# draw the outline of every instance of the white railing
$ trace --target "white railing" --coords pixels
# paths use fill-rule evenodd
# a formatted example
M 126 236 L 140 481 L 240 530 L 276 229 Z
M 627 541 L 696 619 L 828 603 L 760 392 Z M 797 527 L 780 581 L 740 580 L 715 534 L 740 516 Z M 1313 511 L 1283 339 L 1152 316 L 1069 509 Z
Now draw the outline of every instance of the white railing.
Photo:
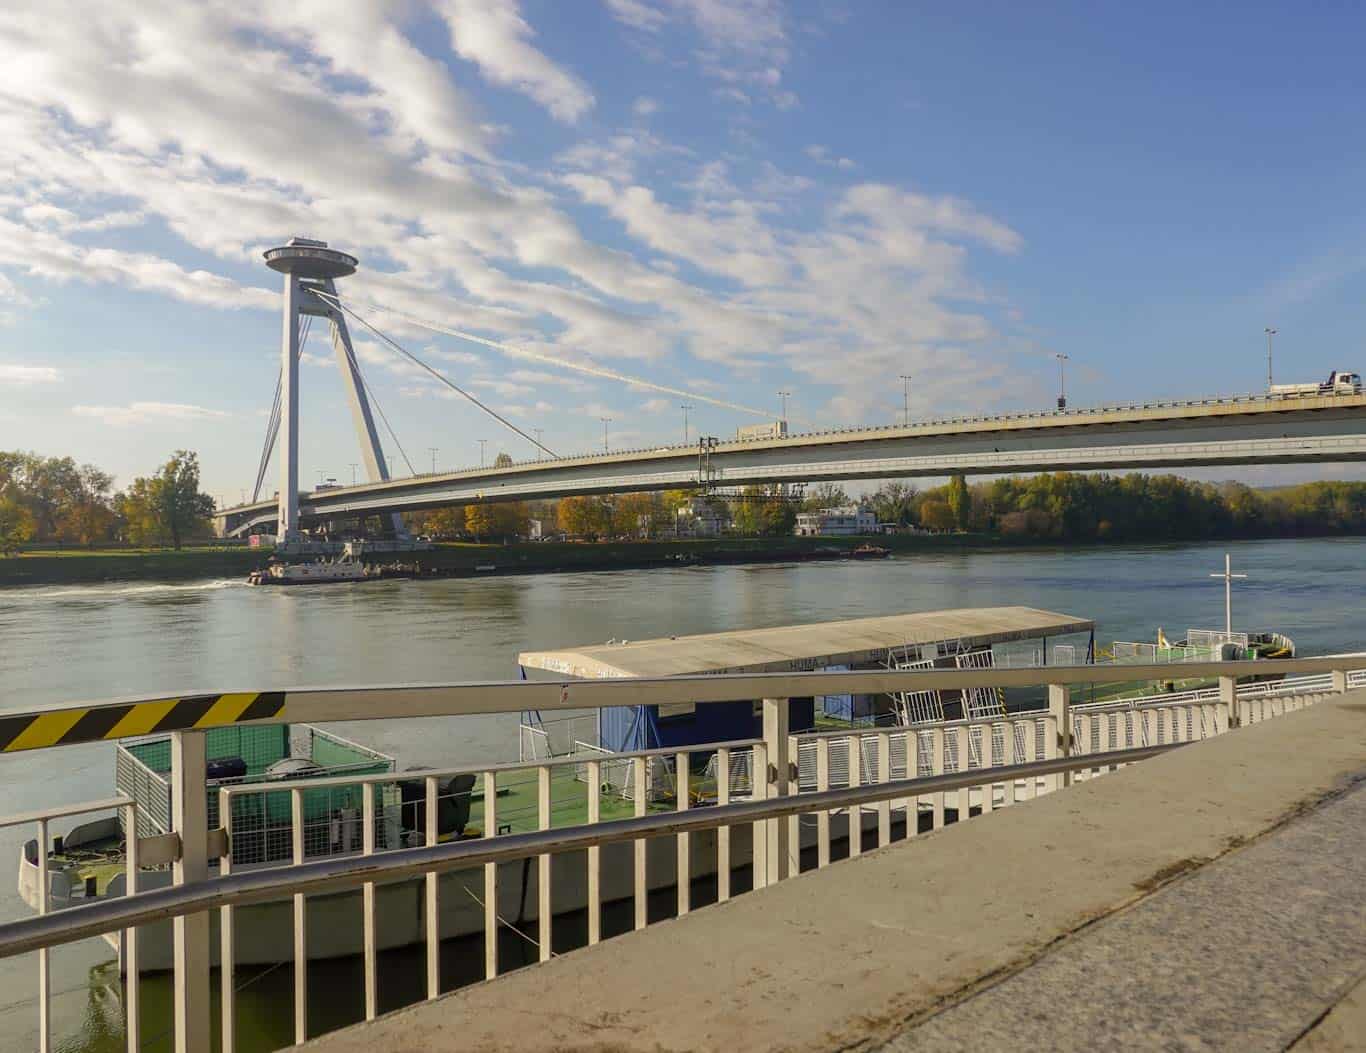
M 536 761 L 405 773 L 350 774 L 295 783 L 244 783 L 220 787 L 220 814 L 232 823 L 234 801 L 265 793 L 289 794 L 288 865 L 240 867 L 231 830 L 208 831 L 202 730 L 173 732 L 172 808 L 175 885 L 139 893 L 137 875 L 143 840 L 165 853 L 167 838 L 127 840 L 127 895 L 46 914 L 49 823 L 58 816 L 119 808 L 129 831 L 138 829 L 135 804 L 122 798 L 10 817 L 0 825 L 37 824 L 33 866 L 38 872 L 42 918 L 0 926 L 0 955 L 40 950 L 40 1049 L 50 1045 L 45 948 L 93 933 L 127 931 L 143 909 L 174 917 L 176 1043 L 180 1050 L 208 1049 L 209 931 L 205 903 L 221 911 L 222 1049 L 235 1049 L 236 911 L 267 899 L 291 896 L 296 1038 L 308 1036 L 308 894 L 360 887 L 366 1018 L 376 1014 L 377 897 L 395 877 L 422 876 L 421 933 L 426 950 L 427 997 L 441 993 L 440 946 L 444 871 L 483 867 L 482 895 L 464 884 L 482 914 L 486 976 L 497 977 L 501 863 L 534 858 L 535 942 L 542 958 L 550 957 L 557 909 L 552 853 L 582 849 L 588 944 L 602 939 L 602 903 L 624 897 L 642 928 L 651 889 L 673 887 L 678 915 L 691 910 L 694 880 L 714 874 L 718 901 L 731 897 L 735 873 L 759 887 L 831 862 L 839 848 L 850 855 L 1047 793 L 1165 748 L 1279 716 L 1366 681 L 1366 657 L 1277 661 L 1293 679 L 1237 686 L 1236 676 L 1266 675 L 1266 661 L 1190 665 L 1191 675 L 1220 677 L 1217 691 L 1073 707 L 1070 686 L 1164 675 L 1162 666 L 870 671 L 289 691 L 275 721 L 370 719 L 534 710 L 582 711 L 626 704 L 677 704 L 762 698 L 764 738 L 608 755 L 595 750 Z M 1046 684 L 1049 709 L 918 727 L 857 728 L 832 732 L 788 732 L 787 698 L 830 694 L 1015 687 Z M 331 856 L 310 859 L 308 795 L 344 786 L 359 787 L 359 822 L 327 814 Z M 476 797 L 483 799 L 478 842 L 440 843 L 442 800 Z M 500 790 L 519 778 L 535 789 L 526 832 L 506 833 Z M 391 793 L 396 783 L 422 782 L 420 828 L 407 830 Z M 127 936 L 129 1049 L 137 1049 L 137 941 Z M 620 789 L 605 773 L 614 765 L 629 773 L 629 818 L 604 821 L 603 810 Z M 557 772 L 583 797 L 583 814 L 573 822 L 556 821 Z M 603 866 L 604 847 L 630 842 L 620 869 Z M 704 858 L 694 854 L 693 834 L 714 830 Z M 649 836 L 670 850 L 662 857 L 646 848 Z M 209 877 L 210 854 L 219 857 L 218 877 Z M 164 699 L 113 705 L 165 706 Z M 51 726 L 52 709 L 32 715 Z

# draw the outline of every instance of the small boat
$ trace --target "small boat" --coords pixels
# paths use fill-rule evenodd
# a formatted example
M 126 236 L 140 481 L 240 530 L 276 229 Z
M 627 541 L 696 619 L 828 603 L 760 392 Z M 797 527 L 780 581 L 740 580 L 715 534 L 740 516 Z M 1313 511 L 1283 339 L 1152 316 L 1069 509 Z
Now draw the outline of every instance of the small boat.
M 857 560 L 882 559 L 887 558 L 891 555 L 890 549 L 883 547 L 865 543 L 852 550 L 850 557 Z

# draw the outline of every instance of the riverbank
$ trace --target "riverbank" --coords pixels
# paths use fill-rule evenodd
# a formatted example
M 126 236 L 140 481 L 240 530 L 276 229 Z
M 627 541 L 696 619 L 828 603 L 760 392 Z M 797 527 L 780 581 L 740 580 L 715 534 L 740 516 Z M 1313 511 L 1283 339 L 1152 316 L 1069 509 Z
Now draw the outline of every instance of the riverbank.
M 956 535 L 900 535 L 881 538 L 731 538 L 589 543 L 558 542 L 497 544 L 446 543 L 402 559 L 444 576 L 542 573 L 771 562 L 798 562 L 825 557 L 838 558 L 869 541 L 897 552 L 1000 545 L 981 535 Z M 0 587 L 139 581 L 181 581 L 242 577 L 265 564 L 269 552 L 257 549 L 237 548 L 190 548 L 179 550 L 96 550 L 32 551 L 0 561 Z
M 875 544 L 898 554 L 943 551 L 1005 551 L 1124 547 L 1125 541 L 1054 542 L 975 533 L 851 537 L 724 538 L 590 543 L 567 542 L 522 542 L 510 544 L 441 543 L 432 550 L 403 558 L 402 562 L 417 562 L 425 571 L 438 576 L 456 577 L 614 570 L 636 570 L 667 567 L 799 562 L 845 558 L 858 545 Z M 242 578 L 265 564 L 270 551 L 250 548 L 205 546 L 175 550 L 81 549 L 30 551 L 0 561 L 0 587 L 103 583 L 127 581 L 174 582 Z

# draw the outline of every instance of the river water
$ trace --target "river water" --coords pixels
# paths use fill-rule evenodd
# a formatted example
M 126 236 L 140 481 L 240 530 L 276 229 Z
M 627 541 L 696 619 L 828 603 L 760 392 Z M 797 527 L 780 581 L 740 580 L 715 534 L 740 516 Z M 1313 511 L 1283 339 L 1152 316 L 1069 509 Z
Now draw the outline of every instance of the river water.
M 138 694 L 162 695 L 314 685 L 514 679 L 517 652 L 601 642 L 955 607 L 1025 604 L 1096 620 L 1098 640 L 1151 640 L 1160 625 L 1173 637 L 1189 627 L 1223 627 L 1223 584 L 1207 576 L 1222 569 L 1225 550 L 1248 580 L 1234 584 L 1234 628 L 1273 629 L 1294 637 L 1302 655 L 1366 649 L 1366 538 L 1167 546 L 943 552 L 904 555 L 888 561 L 672 569 L 493 578 L 379 582 L 315 589 L 250 589 L 235 581 L 0 589 L 0 710 Z M 362 722 L 343 727 L 347 735 L 399 758 L 400 767 L 517 759 L 516 717 L 511 715 L 440 720 Z M 84 1053 L 120 1048 L 106 945 L 93 941 L 53 953 L 54 1027 L 61 1048 Z M 106 796 L 113 791 L 113 747 L 99 745 L 17 754 L 0 761 L 0 814 Z M 34 971 L 31 958 L 0 963 L 0 1048 L 34 1048 Z M 262 1041 L 289 1038 L 287 968 L 241 1003 L 241 1012 L 260 1014 Z M 152 985 L 145 1049 L 170 1048 L 159 1021 L 165 993 Z M 0 874 L 11 865 L 30 830 L 0 830 Z M 25 915 L 11 879 L 0 880 L 0 922 Z M 359 979 L 345 1002 L 360 998 Z

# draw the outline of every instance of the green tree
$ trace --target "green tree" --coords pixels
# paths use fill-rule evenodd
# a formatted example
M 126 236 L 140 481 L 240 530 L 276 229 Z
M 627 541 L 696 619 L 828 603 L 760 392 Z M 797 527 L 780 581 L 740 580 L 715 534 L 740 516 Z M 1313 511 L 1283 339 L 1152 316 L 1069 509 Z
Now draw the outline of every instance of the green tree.
M 891 481 L 886 483 L 873 493 L 871 502 L 880 522 L 906 526 L 916 522 L 917 498 L 918 491 L 914 486 L 898 481 Z
M 824 508 L 845 507 L 853 503 L 847 492 L 839 484 L 830 482 L 823 482 L 808 490 L 802 504 L 802 510 L 807 511 L 819 511 Z
M 952 514 L 955 526 L 959 529 L 965 530 L 970 526 L 971 512 L 971 500 L 963 475 L 959 473 L 951 477 L 948 484 L 947 503 Z
M 204 531 L 214 510 L 213 498 L 199 491 L 200 476 L 197 454 L 181 450 L 176 452 L 156 474 L 150 477 L 138 477 L 120 497 L 118 503 L 128 541 L 144 545 L 154 539 L 162 545 L 168 540 L 178 550 L 186 538 Z

